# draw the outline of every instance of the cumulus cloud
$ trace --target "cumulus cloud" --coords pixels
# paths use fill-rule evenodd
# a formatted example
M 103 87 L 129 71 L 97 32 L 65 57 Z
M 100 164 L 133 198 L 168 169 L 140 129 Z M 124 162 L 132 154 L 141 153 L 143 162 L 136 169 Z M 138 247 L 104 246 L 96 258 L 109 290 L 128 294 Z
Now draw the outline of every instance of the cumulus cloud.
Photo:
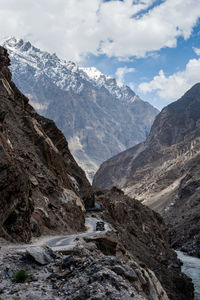
M 116 76 L 117 83 L 121 86 L 124 84 L 124 78 L 127 73 L 131 73 L 135 71 L 135 69 L 133 68 L 123 67 L 119 67 L 121 68 L 117 68 L 117 70 L 115 74 Z
M 196 55 L 200 56 L 200 48 L 197 48 L 193 47 L 193 49 L 196 54 Z
M 159 74 L 153 78 L 153 80 L 149 82 L 144 82 L 139 85 L 139 90 L 143 93 L 149 93 L 153 91 L 156 91 L 157 95 L 161 98 L 165 100 L 170 101 L 180 98 L 185 92 L 195 84 L 200 81 L 200 59 L 191 59 L 187 64 L 184 71 L 177 72 L 169 76 L 166 76 L 163 70 L 160 70 Z
M 191 34 L 192 30 L 200 15 L 200 1 L 192 0 L 167 0 L 163 1 L 158 5 L 156 0 L 126 0 L 122 1 L 118 0 L 105 1 L 101 0 L 29 0 L 0 0 L 1 5 L 0 16 L 1 35 L 5 36 L 9 35 L 28 39 L 39 47 L 45 50 L 56 53 L 64 58 L 79 61 L 90 52 L 95 55 L 104 54 L 110 57 L 114 56 L 123 58 L 132 56 L 143 57 L 149 52 L 156 51 L 164 47 L 175 47 L 178 37 L 183 36 L 186 40 Z

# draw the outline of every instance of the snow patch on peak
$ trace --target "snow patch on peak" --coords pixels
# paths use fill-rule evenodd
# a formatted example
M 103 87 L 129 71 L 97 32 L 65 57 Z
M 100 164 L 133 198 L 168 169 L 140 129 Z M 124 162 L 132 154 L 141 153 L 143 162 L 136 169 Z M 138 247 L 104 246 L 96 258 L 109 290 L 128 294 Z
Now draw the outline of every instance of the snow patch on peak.
M 88 67 L 86 68 L 79 68 L 82 70 L 86 73 L 89 78 L 93 80 L 97 80 L 102 76 L 103 76 L 108 79 L 112 77 L 108 76 L 105 75 L 96 68 L 94 67 Z
M 26 51 L 27 50 L 33 46 L 29 43 L 31 42 L 25 42 L 21 39 L 13 37 L 11 37 L 9 38 L 4 40 L 4 44 L 3 44 L 5 47 L 13 49 L 13 48 L 17 49 L 21 48 L 21 50 L 25 50 Z M 26 48 L 26 46 L 28 46 L 27 49 Z M 24 48 L 25 46 L 25 49 Z
M 3 47 L 4 43 L 5 43 L 10 40 L 14 38 L 10 36 L 3 36 L 5 37 L 0 37 L 0 45 L 2 45 Z
M 66 62 L 67 61 L 62 61 L 60 62 L 64 65 L 66 65 L 66 66 L 70 71 L 74 72 L 78 71 L 78 67 L 74 62 L 70 61 Z
M 140 96 L 135 95 L 130 99 L 129 103 L 132 103 L 136 101 L 140 101 L 142 100 L 138 97 Z
M 8 49 L 11 59 L 15 62 L 11 66 L 12 70 L 16 72 L 25 70 L 28 66 L 30 72 L 34 73 L 36 78 L 39 78 L 44 75 L 51 79 L 56 86 L 66 91 L 72 91 L 77 94 L 80 94 L 84 87 L 89 84 L 96 88 L 105 88 L 111 95 L 114 99 L 122 101 L 124 104 L 134 102 L 131 100 L 136 94 L 127 86 L 118 84 L 116 80 L 110 76 L 105 75 L 94 67 L 79 67 L 73 62 L 59 59 L 55 53 L 53 54 L 43 51 L 33 46 L 29 41 L 25 41 L 14 37 L 4 39 L 3 46 Z

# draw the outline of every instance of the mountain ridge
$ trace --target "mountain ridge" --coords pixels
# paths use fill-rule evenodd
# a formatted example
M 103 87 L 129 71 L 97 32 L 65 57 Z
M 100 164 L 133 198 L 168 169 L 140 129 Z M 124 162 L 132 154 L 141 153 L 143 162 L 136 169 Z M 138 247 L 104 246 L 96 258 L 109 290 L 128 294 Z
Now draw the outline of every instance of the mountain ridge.
M 93 86 L 104 87 L 117 99 L 129 101 L 131 102 L 134 101 L 135 94 L 129 87 L 125 85 L 119 86 L 116 80 L 110 76 L 105 75 L 94 67 L 78 67 L 74 62 L 70 61 L 63 60 L 58 58 L 56 54 L 51 54 L 45 51 L 41 51 L 41 50 L 33 46 L 30 42 L 26 42 L 21 39 L 17 39 L 13 37 L 3 41 L 3 46 L 9 51 L 11 59 L 13 54 L 18 55 L 23 61 L 27 60 L 33 67 L 40 71 L 41 69 L 41 63 L 45 73 L 53 79 L 53 83 L 67 91 L 69 90 L 76 91 L 76 93 L 80 93 L 83 87 L 82 85 L 78 83 L 78 79 L 86 80 L 91 82 Z M 67 78 L 67 75 L 71 74 L 70 78 Z M 62 76 L 64 72 L 66 76 Z M 36 76 L 38 76 L 37 71 L 36 72 Z
M 200 161 L 200 83 L 197 83 L 187 92 L 180 99 L 164 108 L 156 118 L 152 126 L 149 136 L 145 142 L 133 147 L 103 163 L 94 178 L 93 184 L 102 188 L 110 188 L 115 185 L 124 190 L 129 196 L 134 197 L 146 204 L 163 215 L 170 228 L 172 245 L 178 249 L 186 251 L 192 255 L 199 256 L 200 252 L 198 227 L 200 210 L 198 188 L 200 184 L 200 175 L 198 170 L 198 166 Z
M 58 58 L 55 54 L 51 55 L 36 48 L 29 43 L 19 39 L 12 38 L 3 44 L 8 49 L 12 63 L 13 80 L 26 95 L 30 98 L 30 102 L 38 112 L 55 121 L 57 126 L 62 130 L 69 143 L 70 149 L 78 162 L 87 173 L 90 179 L 92 178 L 99 165 L 105 160 L 118 153 L 145 139 L 148 134 L 154 118 L 158 111 L 148 103 L 143 101 L 127 86 L 119 86 L 114 78 L 103 75 L 99 70 L 85 68 L 85 72 L 72 62 L 67 62 Z

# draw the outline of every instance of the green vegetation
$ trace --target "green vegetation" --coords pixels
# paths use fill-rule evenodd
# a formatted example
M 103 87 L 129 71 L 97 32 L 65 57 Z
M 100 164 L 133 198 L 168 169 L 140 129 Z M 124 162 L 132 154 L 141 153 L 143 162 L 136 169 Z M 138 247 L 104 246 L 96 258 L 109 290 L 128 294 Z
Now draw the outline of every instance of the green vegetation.
M 94 168 L 94 164 L 90 163 L 89 163 L 84 164 L 88 167 L 92 168 L 93 166 Z
M 125 248 L 119 248 L 119 249 L 122 253 L 124 256 L 126 253 L 126 252 Z
M 19 270 L 15 272 L 13 276 L 13 281 L 17 283 L 24 283 L 28 278 L 28 273 L 24 270 Z

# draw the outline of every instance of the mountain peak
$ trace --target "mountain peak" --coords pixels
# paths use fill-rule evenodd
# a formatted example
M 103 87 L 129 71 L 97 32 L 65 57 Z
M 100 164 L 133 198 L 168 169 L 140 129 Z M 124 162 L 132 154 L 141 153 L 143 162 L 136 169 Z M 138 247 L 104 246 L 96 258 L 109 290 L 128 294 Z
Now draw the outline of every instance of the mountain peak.
M 53 54 L 43 51 L 35 47 L 28 41 L 21 39 L 13 37 L 8 37 L 3 40 L 2 44 L 8 51 L 12 60 L 17 58 L 19 69 L 29 66 L 35 70 L 36 76 L 40 77 L 41 73 L 40 71 L 42 68 L 42 73 L 46 75 L 47 77 L 54 78 L 54 84 L 66 91 L 70 90 L 78 94 L 80 94 L 84 87 L 87 82 L 92 85 L 96 88 L 100 88 L 104 87 L 116 100 L 120 100 L 124 103 L 130 103 L 134 102 L 136 94 L 126 85 L 119 85 L 116 80 L 116 79 L 104 74 L 95 67 L 89 67 L 85 68 L 77 66 L 74 62 L 65 60 L 59 59 L 55 53 Z M 12 70 L 15 71 L 14 68 L 17 65 L 13 64 Z
M 112 77 L 108 76 L 105 75 L 96 68 L 94 67 L 87 67 L 85 68 L 79 68 L 82 70 L 87 74 L 90 79 L 97 80 L 102 76 L 105 76 L 106 78 L 110 78 Z
M 34 50 L 40 50 L 32 46 L 32 44 L 28 41 L 24 41 L 23 39 L 19 38 L 12 37 L 8 37 L 4 39 L 3 38 L 2 44 L 5 48 L 5 45 L 7 49 L 10 50 L 16 49 L 16 51 L 18 50 L 24 52 L 25 52 L 31 49 L 32 48 L 34 48 Z
M 189 102 L 195 100 L 193 99 L 200 100 L 200 83 L 197 83 L 191 87 L 181 98 L 169 105 L 169 106 L 171 105 L 175 105 L 181 101 L 182 103 L 183 104 L 184 104 L 183 102 L 185 101 Z
M 195 84 L 184 94 L 187 94 L 194 91 L 198 91 L 200 94 L 200 82 L 199 82 Z
M 88 173 L 92 176 L 101 162 L 113 155 L 145 139 L 148 133 L 155 116 L 158 111 L 149 104 L 143 101 L 127 86 L 120 87 L 114 78 L 106 75 L 94 67 L 86 68 L 81 68 L 71 61 L 67 61 L 60 59 L 54 54 L 42 51 L 36 48 L 29 42 L 13 38 L 4 43 L 10 55 L 14 81 L 30 99 L 33 106 L 41 113 L 49 118 L 53 118 L 69 140 L 69 144 L 73 153 Z

